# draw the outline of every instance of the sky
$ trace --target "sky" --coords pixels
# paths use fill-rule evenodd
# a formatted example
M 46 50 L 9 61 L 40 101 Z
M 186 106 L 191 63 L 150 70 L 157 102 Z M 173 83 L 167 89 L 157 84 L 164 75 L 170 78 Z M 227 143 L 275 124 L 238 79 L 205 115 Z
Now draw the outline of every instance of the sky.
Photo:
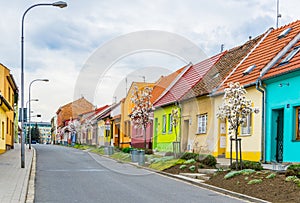
M 162 75 L 168 74 L 191 62 L 196 63 L 221 51 L 221 45 L 224 44 L 224 50 L 243 44 L 251 37 L 259 36 L 271 27 L 276 28 L 277 0 L 151 0 L 94 0 L 82 1 L 68 0 L 66 9 L 49 6 L 40 6 L 29 10 L 24 19 L 24 104 L 28 102 L 29 86 L 30 82 L 36 79 L 49 79 L 49 82 L 33 82 L 31 88 L 31 98 L 40 100 L 31 102 L 32 115 L 41 114 L 41 118 L 32 117 L 32 121 L 40 121 L 49 122 L 60 106 L 64 105 L 81 97 L 85 97 L 97 107 L 121 100 L 129 89 L 132 81 L 139 81 L 154 82 Z M 21 20 L 24 13 L 30 6 L 39 3 L 52 3 L 56 1 L 16 0 L 0 1 L 1 18 L 0 23 L 0 63 L 9 68 L 20 90 L 21 66 Z M 279 0 L 279 12 L 281 16 L 278 22 L 279 26 L 283 26 L 300 18 L 299 13 L 300 2 L 296 0 Z

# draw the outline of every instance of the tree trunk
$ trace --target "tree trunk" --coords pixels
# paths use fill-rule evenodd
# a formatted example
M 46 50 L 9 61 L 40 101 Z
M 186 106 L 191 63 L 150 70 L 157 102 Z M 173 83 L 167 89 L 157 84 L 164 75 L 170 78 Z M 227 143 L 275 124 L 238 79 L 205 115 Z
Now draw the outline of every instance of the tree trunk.
M 236 170 L 238 170 L 238 136 L 237 138 L 238 130 L 238 126 L 235 130 L 235 136 L 236 150 Z
M 144 148 L 146 151 L 146 127 L 144 125 L 143 127 L 144 141 Z

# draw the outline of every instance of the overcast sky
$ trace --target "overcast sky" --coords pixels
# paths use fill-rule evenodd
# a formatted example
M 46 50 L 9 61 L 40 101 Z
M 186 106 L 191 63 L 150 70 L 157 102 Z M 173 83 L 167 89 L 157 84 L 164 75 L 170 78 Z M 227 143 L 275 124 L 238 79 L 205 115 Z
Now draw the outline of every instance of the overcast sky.
M 50 83 L 40 82 L 33 83 L 31 91 L 31 98 L 40 100 L 32 103 L 33 114 L 41 114 L 42 118 L 37 121 L 50 121 L 59 107 L 76 99 L 81 96 L 88 98 L 97 107 L 112 103 L 115 97 L 118 102 L 125 94 L 130 85 L 132 80 L 139 81 L 153 82 L 161 75 L 177 69 L 191 61 L 194 63 L 202 59 L 219 53 L 223 43 L 226 50 L 246 42 L 250 36 L 254 37 L 264 32 L 271 27 L 276 27 L 276 0 L 151 0 L 88 0 L 84 1 L 68 0 L 68 8 L 44 7 L 37 7 L 27 12 L 25 20 L 25 104 L 28 99 L 29 84 L 33 79 L 44 78 L 50 79 Z M 0 1 L 1 18 L 0 23 L 0 62 L 10 69 L 20 89 L 20 64 L 21 18 L 26 9 L 37 3 L 49 3 L 53 1 L 17 0 Z M 299 19 L 299 0 L 280 0 L 279 11 L 282 16 L 279 20 L 279 27 Z

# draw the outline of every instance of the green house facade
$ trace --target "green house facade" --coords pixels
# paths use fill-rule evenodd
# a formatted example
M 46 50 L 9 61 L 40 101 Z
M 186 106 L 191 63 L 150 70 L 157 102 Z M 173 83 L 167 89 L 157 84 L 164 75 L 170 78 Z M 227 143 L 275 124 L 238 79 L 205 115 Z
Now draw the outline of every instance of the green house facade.
M 180 117 L 180 110 L 176 105 L 172 104 L 167 106 L 159 107 L 154 110 L 154 115 L 153 134 L 154 132 L 153 141 L 153 148 L 154 150 L 167 152 L 172 151 L 173 153 L 173 146 L 174 142 L 178 142 L 180 140 L 179 133 L 181 129 L 180 128 L 180 124 L 178 123 L 176 127 L 173 126 L 172 121 L 173 121 L 172 112 L 173 109 L 177 109 L 178 113 L 178 117 Z

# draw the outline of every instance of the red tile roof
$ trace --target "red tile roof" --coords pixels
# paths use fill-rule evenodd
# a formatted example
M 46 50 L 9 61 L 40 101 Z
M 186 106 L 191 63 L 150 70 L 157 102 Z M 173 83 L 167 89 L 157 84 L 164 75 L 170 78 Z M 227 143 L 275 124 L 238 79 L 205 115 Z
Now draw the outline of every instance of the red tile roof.
M 166 105 L 177 101 L 181 99 L 187 91 L 188 91 L 198 82 L 202 79 L 202 78 L 207 72 L 224 54 L 224 52 L 204 60 L 194 65 L 190 65 L 186 66 L 184 71 L 182 71 L 182 74 L 178 75 L 176 82 L 164 92 L 160 98 L 154 103 L 154 107 L 156 107 Z
M 189 99 L 192 98 L 199 96 L 208 94 L 220 84 L 228 74 L 231 70 L 232 71 L 239 63 L 260 40 L 263 36 L 261 35 L 249 41 L 248 41 L 244 44 L 240 46 L 231 49 L 225 52 L 224 54 L 216 64 L 211 68 L 209 70 L 201 80 L 191 89 L 186 93 L 182 99 L 183 100 Z
M 224 88 L 228 87 L 228 83 L 233 82 L 238 82 L 243 85 L 254 85 L 256 81 L 260 76 L 261 72 L 272 60 L 276 59 L 276 55 L 278 55 L 291 40 L 299 33 L 300 29 L 300 20 L 297 21 L 284 26 L 277 29 L 269 29 L 264 35 L 264 36 L 257 46 L 242 63 L 242 64 L 229 74 L 229 76 L 224 80 L 222 85 L 218 91 L 222 91 Z M 273 75 L 280 74 L 284 67 L 280 68 L 274 68 L 269 71 L 265 77 Z M 279 39 L 278 35 L 288 28 L 292 28 L 290 32 L 286 36 Z M 253 65 L 257 66 L 248 74 L 243 74 L 246 69 Z M 278 63 L 284 58 L 280 56 L 279 61 L 275 62 L 275 67 L 278 67 Z M 292 62 L 295 63 L 295 58 Z
M 150 100 L 152 104 L 156 101 L 163 92 L 174 80 L 184 69 L 184 67 L 183 67 L 172 73 L 166 76 L 161 76 L 159 80 L 158 80 L 153 88 L 153 90 L 151 94 L 152 95 L 151 100 Z

